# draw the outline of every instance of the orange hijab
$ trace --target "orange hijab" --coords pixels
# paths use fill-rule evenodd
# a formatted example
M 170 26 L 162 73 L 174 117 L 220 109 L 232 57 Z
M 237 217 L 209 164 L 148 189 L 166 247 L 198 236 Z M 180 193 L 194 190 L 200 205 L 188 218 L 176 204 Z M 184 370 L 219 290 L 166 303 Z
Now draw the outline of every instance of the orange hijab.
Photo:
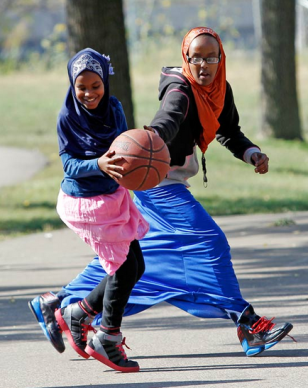
M 198 115 L 203 131 L 197 143 L 203 153 L 205 152 L 209 144 L 215 137 L 216 132 L 220 125 L 218 121 L 218 118 L 223 110 L 226 90 L 226 71 L 225 64 L 226 58 L 220 38 L 212 29 L 205 27 L 197 27 L 189 31 L 185 36 L 182 43 L 182 51 L 183 65 L 182 63 L 183 74 L 190 82 L 196 103 L 197 107 Z M 201 34 L 208 34 L 213 36 L 218 41 L 220 49 L 221 59 L 218 65 L 217 72 L 213 81 L 210 85 L 204 86 L 199 85 L 194 78 L 190 70 L 186 55 L 188 52 L 191 41 Z

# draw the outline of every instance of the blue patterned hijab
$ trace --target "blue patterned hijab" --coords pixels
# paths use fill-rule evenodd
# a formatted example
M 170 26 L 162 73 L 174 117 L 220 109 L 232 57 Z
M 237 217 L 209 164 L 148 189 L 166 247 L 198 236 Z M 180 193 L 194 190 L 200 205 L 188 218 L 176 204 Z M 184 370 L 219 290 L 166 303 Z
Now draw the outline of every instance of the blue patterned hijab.
M 59 147 L 59 154 L 68 153 L 74 157 L 88 159 L 99 157 L 106 152 L 116 135 L 117 130 L 110 103 L 109 88 L 109 74 L 114 74 L 111 66 L 109 57 L 105 56 L 90 48 L 87 48 L 77 53 L 68 63 L 67 67 L 70 84 L 66 97 L 58 117 L 57 127 Z M 90 110 L 86 109 L 77 99 L 74 88 L 76 78 L 85 70 L 94 72 L 100 76 L 104 84 L 105 93 L 97 108 Z

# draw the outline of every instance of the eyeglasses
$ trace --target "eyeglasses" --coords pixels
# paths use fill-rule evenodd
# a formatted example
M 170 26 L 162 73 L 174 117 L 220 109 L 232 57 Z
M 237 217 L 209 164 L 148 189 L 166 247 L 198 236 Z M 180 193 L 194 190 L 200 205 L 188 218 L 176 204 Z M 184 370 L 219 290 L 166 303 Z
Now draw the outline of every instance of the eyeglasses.
M 205 61 L 208 64 L 216 64 L 220 62 L 221 56 L 217 57 L 209 57 L 205 58 L 195 57 L 188 57 L 188 55 L 186 55 L 188 62 L 195 65 L 203 65 L 201 64 Z

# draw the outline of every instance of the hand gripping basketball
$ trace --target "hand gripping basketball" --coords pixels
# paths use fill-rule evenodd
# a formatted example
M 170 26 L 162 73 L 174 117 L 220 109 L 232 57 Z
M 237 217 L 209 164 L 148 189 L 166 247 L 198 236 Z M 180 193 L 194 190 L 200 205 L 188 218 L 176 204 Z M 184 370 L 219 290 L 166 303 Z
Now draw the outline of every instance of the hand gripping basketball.
M 110 151 L 115 151 L 115 155 L 122 156 L 123 160 L 119 163 L 125 170 L 120 173 L 124 176 L 118 182 L 127 189 L 139 191 L 146 190 L 154 187 L 162 181 L 166 176 L 170 167 L 170 156 L 169 151 L 165 143 L 156 133 L 140 129 L 133 129 L 125 132 L 118 136 L 113 142 L 110 147 Z

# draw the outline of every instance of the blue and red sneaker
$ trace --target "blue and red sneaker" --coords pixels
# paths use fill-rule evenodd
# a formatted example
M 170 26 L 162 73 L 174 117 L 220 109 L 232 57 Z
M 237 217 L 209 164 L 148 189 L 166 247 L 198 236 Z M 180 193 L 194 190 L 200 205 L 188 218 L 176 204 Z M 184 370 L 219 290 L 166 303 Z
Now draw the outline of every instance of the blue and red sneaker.
M 274 318 L 270 319 L 256 315 L 252 306 L 250 304 L 242 313 L 238 321 L 237 334 L 244 351 L 248 357 L 255 356 L 266 350 L 268 350 L 279 342 L 292 330 L 293 326 L 291 323 L 285 323 L 278 327 L 272 322 Z
M 44 334 L 48 340 L 52 345 L 59 353 L 63 353 L 65 351 L 65 347 L 62 335 L 62 331 L 59 326 L 56 320 L 55 316 L 55 312 L 60 306 L 60 301 L 54 293 L 48 292 L 44 294 L 35 298 L 27 303 L 34 316 L 38 322 Z

